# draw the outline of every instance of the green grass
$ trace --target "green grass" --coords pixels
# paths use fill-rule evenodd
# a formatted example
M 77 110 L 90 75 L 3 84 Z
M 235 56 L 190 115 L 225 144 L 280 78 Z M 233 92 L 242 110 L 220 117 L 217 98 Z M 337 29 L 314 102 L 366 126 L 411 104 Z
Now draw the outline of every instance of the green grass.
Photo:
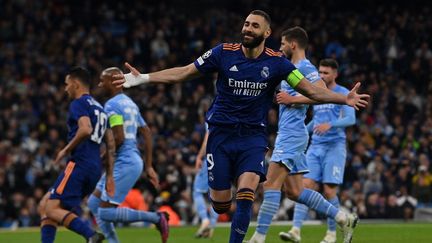
M 355 233 L 353 243 L 409 243 L 423 243 L 432 242 L 432 224 L 421 224 L 408 223 L 404 224 L 360 224 Z M 197 227 L 180 227 L 176 228 L 172 228 L 169 243 L 224 243 L 228 242 L 229 232 L 229 228 L 225 227 L 220 227 L 216 228 L 214 237 L 210 240 L 206 239 L 194 239 L 193 236 Z M 154 229 L 142 228 L 119 228 L 118 234 L 123 243 L 160 243 L 159 233 Z M 0 243 L 25 243 L 40 242 L 40 237 L 38 229 L 23 229 L 15 231 L 0 231 Z M 324 225 L 306 226 L 302 229 L 302 243 L 315 243 L 320 242 L 326 230 Z M 59 229 L 55 242 L 66 243 L 84 242 L 83 238 L 65 229 Z M 288 227 L 276 226 L 272 226 L 267 237 L 267 243 L 278 242 L 282 242 L 277 235 L 279 231 L 288 229 Z M 254 231 L 254 227 L 250 227 L 246 239 L 250 238 Z M 339 235 L 339 242 L 341 242 L 341 236 Z

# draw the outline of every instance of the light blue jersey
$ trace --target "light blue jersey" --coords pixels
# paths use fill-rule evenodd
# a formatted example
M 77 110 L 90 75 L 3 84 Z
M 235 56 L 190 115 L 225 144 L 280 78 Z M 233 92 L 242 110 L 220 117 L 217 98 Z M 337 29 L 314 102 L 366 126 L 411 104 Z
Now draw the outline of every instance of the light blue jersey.
M 104 201 L 108 201 L 114 204 L 118 204 L 122 203 L 127 194 L 139 178 L 143 170 L 143 161 L 137 146 L 137 136 L 138 128 L 146 126 L 145 122 L 141 115 L 138 107 L 129 97 L 122 93 L 120 93 L 107 101 L 104 108 L 110 122 L 110 126 L 122 125 L 123 127 L 125 139 L 119 148 L 118 148 L 114 165 L 113 175 L 115 184 L 115 193 L 114 197 L 108 196 L 105 189 L 105 174 L 100 180 L 96 188 L 103 192 L 101 198 Z
M 283 105 L 279 105 L 279 128 L 278 133 L 286 133 L 295 134 L 302 137 L 307 136 L 307 133 L 304 121 L 306 116 L 308 105 L 298 105 L 294 106 L 286 105 L 281 104 Z M 313 83 L 321 79 L 318 70 L 308 59 L 304 59 L 295 64 L 298 69 L 304 76 L 308 80 Z M 298 95 L 298 91 L 295 91 L 285 80 L 281 82 L 281 91 L 286 92 L 292 96 Z
M 321 104 L 313 106 L 313 119 L 308 125 L 308 130 L 312 132 L 313 128 L 324 123 L 330 123 L 332 127 L 325 133 L 321 135 L 313 133 L 311 144 L 307 152 L 307 164 L 310 170 L 310 173 L 306 174 L 305 177 L 321 183 L 330 184 L 341 184 L 343 180 L 344 171 L 346 159 L 346 140 L 345 127 L 355 124 L 355 113 L 354 108 L 346 105 L 330 104 Z M 347 95 L 349 91 L 342 86 L 336 85 L 337 86 L 331 90 L 337 93 Z
M 352 125 L 355 121 L 355 112 L 354 108 L 347 105 L 331 104 L 322 104 L 318 105 L 313 105 L 313 118 L 310 125 L 308 124 L 309 130 L 317 125 L 324 123 L 330 123 L 333 127 L 323 135 L 321 136 L 314 133 L 312 136 L 312 144 L 332 143 L 337 142 L 341 142 L 345 143 L 346 138 L 345 129 L 346 125 Z M 332 90 L 333 92 L 340 93 L 346 96 L 349 92 L 349 90 L 340 85 L 336 85 Z M 346 120 L 346 124 L 336 124 Z M 342 117 L 345 120 L 341 120 Z
M 308 106 L 304 105 L 290 106 L 281 104 L 279 107 L 279 115 L 278 132 L 275 143 L 275 148 L 272 156 L 271 161 L 275 162 L 282 163 L 288 168 L 291 174 L 304 173 L 308 172 L 308 167 L 307 169 L 304 153 L 306 149 L 308 141 L 308 133 L 304 121 Z M 315 66 L 308 59 L 304 59 L 295 64 L 295 65 L 302 74 L 312 83 L 314 83 L 321 79 Z M 286 81 L 282 81 L 281 86 L 281 91 L 286 92 L 293 96 L 298 94 L 293 88 L 292 89 Z
M 123 119 L 123 124 L 125 139 L 123 143 L 117 152 L 118 157 L 126 156 L 132 152 L 138 152 L 137 145 L 137 133 L 138 127 L 143 127 L 147 125 L 141 115 L 138 107 L 129 97 L 122 93 L 120 93 L 107 101 L 104 108 L 109 118 L 115 115 L 120 115 Z

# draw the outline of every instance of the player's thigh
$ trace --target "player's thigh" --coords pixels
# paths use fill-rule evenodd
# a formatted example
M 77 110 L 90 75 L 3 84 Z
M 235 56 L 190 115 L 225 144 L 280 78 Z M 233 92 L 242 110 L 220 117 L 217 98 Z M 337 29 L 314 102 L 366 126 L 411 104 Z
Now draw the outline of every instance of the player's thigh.
M 343 180 L 345 164 L 346 160 L 346 143 L 336 143 L 329 147 L 325 154 L 323 161 L 323 177 L 322 182 L 326 184 L 342 184 Z
M 42 218 L 46 216 L 46 205 L 48 200 L 50 196 L 50 192 L 48 192 L 50 191 L 46 192 L 40 201 L 38 205 L 38 210 L 39 214 Z
M 288 170 L 290 174 L 303 174 L 309 172 L 307 165 L 305 155 L 305 151 L 307 147 L 308 142 L 307 137 L 301 137 L 295 136 L 288 134 L 279 134 L 276 139 L 275 146 L 271 159 L 272 162 L 276 162 L 284 165 Z
M 234 152 L 237 154 L 234 167 L 235 178 L 237 179 L 243 174 L 247 172 L 253 172 L 259 176 L 259 182 L 262 182 L 266 180 L 265 155 L 267 151 L 268 142 L 266 137 L 262 134 L 258 134 L 245 137 L 239 137 L 236 139 L 235 150 Z
M 127 163 L 120 163 L 123 161 L 116 161 L 117 165 L 114 166 L 113 175 L 115 187 L 114 196 L 109 196 L 106 191 L 105 187 L 103 188 L 102 193 L 101 200 L 107 202 L 118 205 L 122 203 L 126 197 L 128 193 L 133 187 L 141 175 L 143 167 L 142 160 L 132 159 Z M 135 162 L 130 162 L 135 160 Z
M 234 176 L 233 175 L 232 166 L 230 155 L 221 148 L 222 146 L 213 147 L 208 145 L 207 150 L 207 159 L 206 157 L 208 172 L 208 184 L 210 188 L 219 191 L 230 190 L 231 186 L 231 182 Z
M 317 182 L 321 182 L 323 173 L 323 168 L 322 161 L 324 150 L 320 147 L 322 146 L 315 145 L 311 145 L 308 150 L 306 154 L 306 160 L 309 171 L 309 172 L 304 175 L 304 178 L 307 178 Z
M 61 201 L 62 207 L 68 210 L 71 210 L 80 208 L 81 200 L 86 196 L 90 194 L 95 188 L 96 184 L 99 179 L 101 175 L 101 171 L 82 167 L 82 166 L 78 164 L 73 162 L 69 162 L 64 172 L 59 176 L 51 189 L 50 194 L 50 199 L 57 199 Z

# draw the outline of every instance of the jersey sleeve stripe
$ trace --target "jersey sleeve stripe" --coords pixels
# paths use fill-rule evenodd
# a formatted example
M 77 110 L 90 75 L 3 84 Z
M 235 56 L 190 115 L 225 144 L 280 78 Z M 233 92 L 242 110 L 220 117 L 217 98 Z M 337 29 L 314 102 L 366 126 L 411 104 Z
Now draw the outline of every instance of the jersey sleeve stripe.
M 70 177 L 75 166 L 75 163 L 71 161 L 70 161 L 67 166 L 64 173 L 64 176 L 61 182 L 57 188 L 56 191 L 56 193 L 60 195 L 62 194 L 67 183 Z
M 296 69 L 289 74 L 287 78 L 287 82 L 289 83 L 291 87 L 295 88 L 300 82 L 304 77 L 299 71 L 300 70 Z

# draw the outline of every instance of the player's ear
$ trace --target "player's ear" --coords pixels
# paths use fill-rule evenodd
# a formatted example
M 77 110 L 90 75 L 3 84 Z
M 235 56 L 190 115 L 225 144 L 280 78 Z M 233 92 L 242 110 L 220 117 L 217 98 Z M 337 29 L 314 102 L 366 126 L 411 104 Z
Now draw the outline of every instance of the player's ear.
M 267 38 L 271 35 L 272 31 L 270 27 L 268 27 L 264 34 L 264 37 Z

